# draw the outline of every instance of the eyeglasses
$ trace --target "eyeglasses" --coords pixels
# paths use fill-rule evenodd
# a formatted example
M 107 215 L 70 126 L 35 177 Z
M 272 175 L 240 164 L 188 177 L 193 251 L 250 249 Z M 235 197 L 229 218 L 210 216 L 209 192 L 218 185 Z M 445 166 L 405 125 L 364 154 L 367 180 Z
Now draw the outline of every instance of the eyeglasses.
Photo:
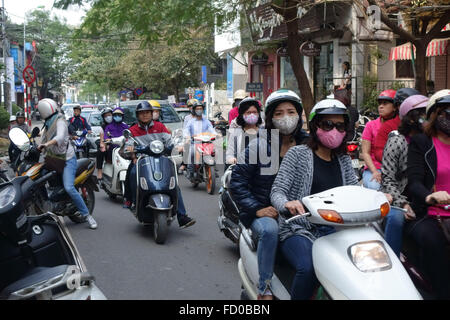
M 246 115 L 252 115 L 250 114 L 258 115 L 258 112 L 257 111 L 251 112 L 247 111 L 243 114 Z
M 324 120 L 319 123 L 319 128 L 323 129 L 321 130 L 330 131 L 334 129 L 332 128 L 336 128 L 341 133 L 346 131 L 346 124 L 343 122 L 338 122 L 334 123 L 333 121 L 329 120 Z

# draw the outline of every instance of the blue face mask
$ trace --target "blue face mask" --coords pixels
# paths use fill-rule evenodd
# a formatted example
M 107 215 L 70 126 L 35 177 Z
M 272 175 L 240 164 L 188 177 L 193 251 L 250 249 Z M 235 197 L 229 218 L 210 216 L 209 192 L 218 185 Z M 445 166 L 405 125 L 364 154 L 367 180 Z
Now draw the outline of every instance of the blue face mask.
M 114 121 L 117 122 L 122 122 L 123 117 L 122 116 L 114 115 L 113 118 Z

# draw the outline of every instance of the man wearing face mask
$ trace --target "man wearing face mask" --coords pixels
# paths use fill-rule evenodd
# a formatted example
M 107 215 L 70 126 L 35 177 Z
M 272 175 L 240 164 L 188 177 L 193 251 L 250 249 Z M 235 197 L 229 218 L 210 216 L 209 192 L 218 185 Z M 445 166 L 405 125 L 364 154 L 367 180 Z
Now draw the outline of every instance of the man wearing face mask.
M 203 117 L 204 105 L 197 100 L 193 101 L 192 114 L 192 118 L 183 130 L 183 135 L 185 139 L 185 144 L 190 146 L 189 152 L 186 152 L 184 158 L 184 163 L 189 163 L 187 166 L 188 173 L 192 176 L 194 172 L 194 154 L 195 150 L 194 146 L 191 142 L 191 138 L 196 135 L 209 132 L 215 135 L 217 134 L 211 123 L 206 117 Z M 188 159 L 190 155 L 190 160 Z

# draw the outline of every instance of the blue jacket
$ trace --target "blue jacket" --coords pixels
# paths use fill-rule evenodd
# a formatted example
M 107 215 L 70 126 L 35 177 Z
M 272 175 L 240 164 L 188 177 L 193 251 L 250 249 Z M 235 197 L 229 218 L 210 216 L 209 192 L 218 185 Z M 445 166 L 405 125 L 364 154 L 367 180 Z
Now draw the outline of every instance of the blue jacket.
M 245 227 L 249 228 L 256 217 L 256 212 L 261 209 L 271 206 L 270 196 L 272 185 L 278 172 L 280 164 L 279 151 L 272 156 L 272 147 L 280 149 L 281 145 L 281 141 L 271 143 L 271 136 L 260 130 L 258 138 L 251 141 L 249 145 L 245 150 L 238 158 L 238 163 L 233 169 L 230 184 L 230 189 L 233 200 L 235 201 L 240 210 L 240 220 Z M 296 144 L 304 143 L 308 135 L 302 130 L 296 137 Z

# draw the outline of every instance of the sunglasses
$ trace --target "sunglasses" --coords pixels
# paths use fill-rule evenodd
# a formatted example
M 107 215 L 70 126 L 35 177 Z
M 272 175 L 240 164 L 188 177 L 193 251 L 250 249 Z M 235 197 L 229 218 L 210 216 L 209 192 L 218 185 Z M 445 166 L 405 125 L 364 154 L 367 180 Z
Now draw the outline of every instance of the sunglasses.
M 329 120 L 324 120 L 319 123 L 319 128 L 320 128 L 325 131 L 330 131 L 334 129 L 332 128 L 336 128 L 341 133 L 346 131 L 346 124 L 343 122 L 338 122 L 334 123 L 333 121 Z

